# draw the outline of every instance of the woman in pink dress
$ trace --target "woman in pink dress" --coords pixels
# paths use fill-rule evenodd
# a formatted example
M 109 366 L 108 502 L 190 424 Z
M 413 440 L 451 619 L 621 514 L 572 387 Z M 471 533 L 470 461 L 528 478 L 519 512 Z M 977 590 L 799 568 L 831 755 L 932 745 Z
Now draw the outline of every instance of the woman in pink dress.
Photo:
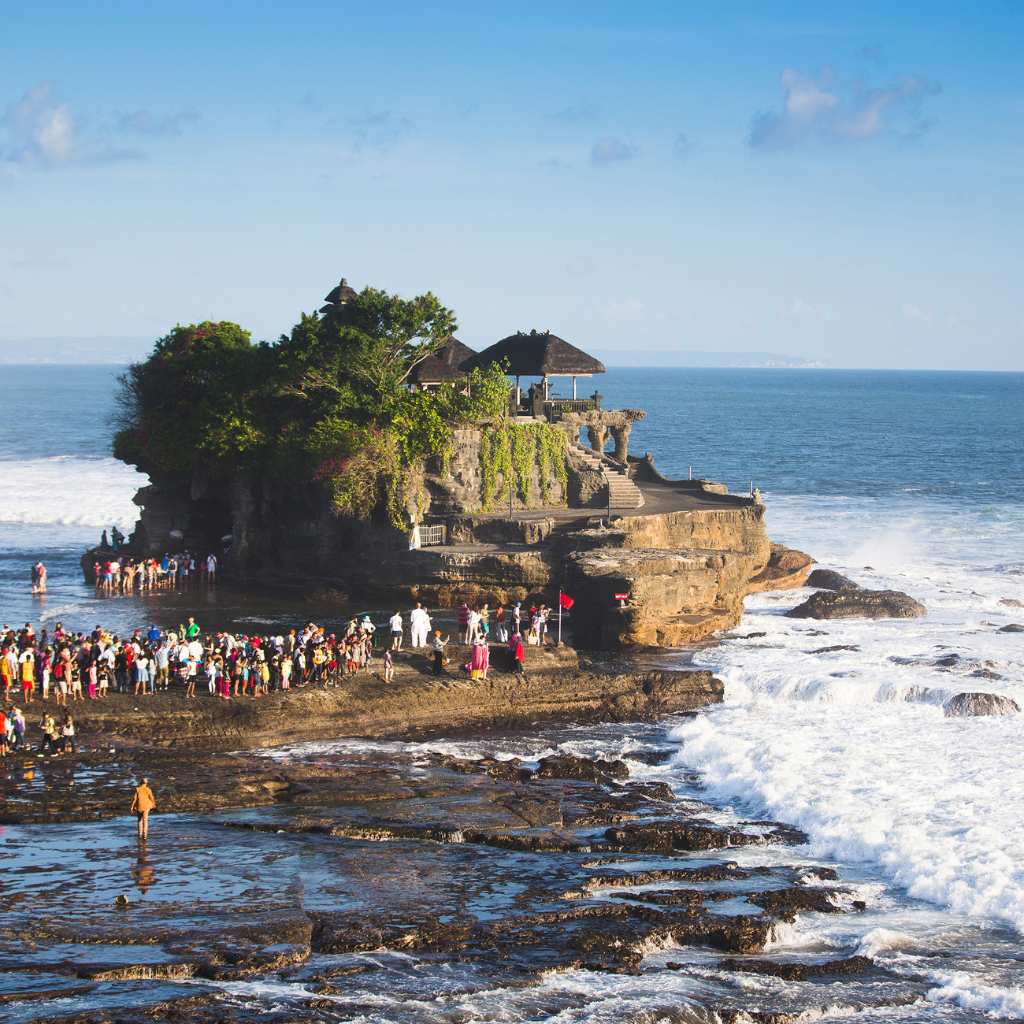
M 470 664 L 470 673 L 473 678 L 486 679 L 489 667 L 489 648 L 486 640 L 481 637 L 474 642 L 473 646 Z

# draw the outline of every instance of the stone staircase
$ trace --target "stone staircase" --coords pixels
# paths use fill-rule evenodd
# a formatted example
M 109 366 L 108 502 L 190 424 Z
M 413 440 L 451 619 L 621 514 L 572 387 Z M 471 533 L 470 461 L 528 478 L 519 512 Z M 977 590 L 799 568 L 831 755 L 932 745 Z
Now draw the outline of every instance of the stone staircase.
M 628 476 L 625 470 L 619 468 L 606 459 L 602 459 L 597 453 L 579 443 L 574 443 L 571 447 L 572 454 L 590 468 L 601 473 L 607 483 L 609 494 L 609 503 L 612 509 L 636 509 L 644 506 L 644 498 L 642 492 Z

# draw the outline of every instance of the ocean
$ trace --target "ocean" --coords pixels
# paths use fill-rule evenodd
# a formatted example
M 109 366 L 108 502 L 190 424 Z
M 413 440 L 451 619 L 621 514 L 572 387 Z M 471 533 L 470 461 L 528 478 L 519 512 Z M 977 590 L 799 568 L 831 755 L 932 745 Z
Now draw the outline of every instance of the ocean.
M 774 953 L 866 952 L 899 973 L 927 977 L 932 985 L 923 1005 L 865 1015 L 874 1020 L 967 1020 L 1024 1017 L 1024 766 L 1024 717 L 945 719 L 941 704 L 958 691 L 1008 694 L 1024 707 L 1024 634 L 999 630 L 1024 618 L 1024 374 L 799 370 L 615 369 L 594 381 L 608 406 L 646 409 L 633 431 L 632 452 L 650 451 L 663 473 L 723 480 L 738 492 L 756 485 L 765 497 L 769 535 L 870 587 L 904 590 L 928 607 L 921 620 L 814 622 L 784 617 L 805 591 L 752 596 L 740 629 L 694 656 L 726 682 L 726 701 L 710 713 L 657 726 L 545 731 L 505 741 L 433 743 L 424 748 L 535 757 L 554 749 L 625 757 L 634 777 L 656 779 L 716 803 L 721 815 L 767 816 L 797 824 L 810 836 L 807 861 L 833 863 L 869 906 L 857 915 L 807 915 L 775 939 Z M 135 517 L 131 497 L 146 479 L 108 456 L 116 370 L 109 367 L 8 367 L 0 432 L 0 616 L 6 622 L 134 625 L 177 622 L 183 607 L 163 599 L 98 600 L 80 578 L 78 555 L 115 522 L 127 531 Z M 508 990 L 497 1015 L 494 992 L 462 993 L 421 1019 L 482 1020 L 619 1020 L 686 993 L 680 974 L 659 970 L 659 957 L 680 961 L 679 950 L 653 951 L 643 980 L 574 972 L 545 980 L 557 1013 L 542 1014 L 522 990 Z M 271 602 L 246 607 L 242 597 L 203 597 L 206 623 L 285 614 Z M 38 556 L 50 567 L 50 593 L 43 602 L 28 595 L 28 569 Z M 675 751 L 669 763 L 652 766 L 630 754 L 668 743 Z M 288 998 L 288 993 L 256 986 L 242 995 L 258 1003 Z M 378 999 L 371 1020 L 417 1019 L 400 1013 Z M 715 969 L 696 963 L 693 971 L 715 985 Z M 755 848 L 736 857 L 793 856 Z M 750 982 L 753 999 L 760 986 L 785 984 L 768 978 Z

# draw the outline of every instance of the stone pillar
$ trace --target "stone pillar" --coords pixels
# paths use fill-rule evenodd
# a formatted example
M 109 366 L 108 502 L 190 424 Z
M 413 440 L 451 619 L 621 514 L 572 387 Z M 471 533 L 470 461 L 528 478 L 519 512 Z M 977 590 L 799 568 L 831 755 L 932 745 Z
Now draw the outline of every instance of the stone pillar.
M 624 425 L 611 428 L 614 441 L 614 458 L 621 463 L 626 464 L 628 458 L 629 438 L 632 424 L 627 421 Z
M 592 450 L 599 453 L 603 453 L 607 437 L 607 428 L 602 424 L 596 425 L 587 425 L 587 431 L 589 443 Z

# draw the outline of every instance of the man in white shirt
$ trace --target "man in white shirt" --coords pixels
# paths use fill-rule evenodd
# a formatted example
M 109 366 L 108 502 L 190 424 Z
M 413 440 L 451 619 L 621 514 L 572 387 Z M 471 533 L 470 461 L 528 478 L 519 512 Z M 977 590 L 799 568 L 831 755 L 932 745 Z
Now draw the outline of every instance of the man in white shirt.
M 426 611 L 418 601 L 415 607 L 410 614 L 411 644 L 412 648 L 421 648 L 427 646 L 428 637 L 431 627 L 431 619 Z
M 389 626 L 391 634 L 391 651 L 400 651 L 402 647 L 403 637 L 403 619 L 400 611 L 396 611 L 394 615 L 389 620 Z

